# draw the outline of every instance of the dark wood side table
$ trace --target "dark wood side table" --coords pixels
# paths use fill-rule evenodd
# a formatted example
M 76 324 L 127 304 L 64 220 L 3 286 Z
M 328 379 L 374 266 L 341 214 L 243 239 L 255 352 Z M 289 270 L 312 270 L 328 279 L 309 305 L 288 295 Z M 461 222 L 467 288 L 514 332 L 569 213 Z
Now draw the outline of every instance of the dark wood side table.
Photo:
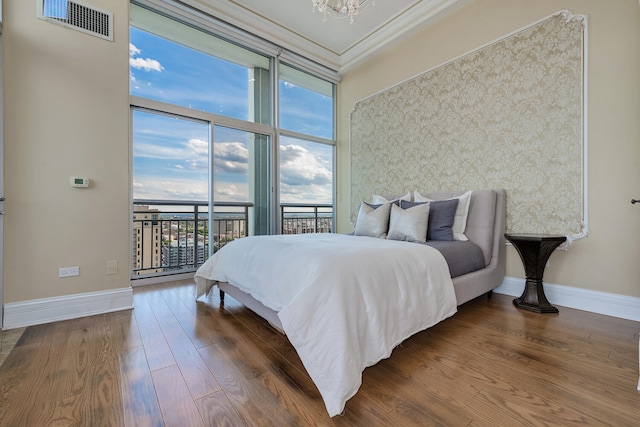
M 523 293 L 520 297 L 513 300 L 513 303 L 516 307 L 540 313 L 558 313 L 558 309 L 550 304 L 545 295 L 542 280 L 545 267 L 548 260 L 553 251 L 566 240 L 566 236 L 538 234 L 510 234 L 505 234 L 506 239 L 512 243 L 520 255 L 524 268 L 526 277 L 525 288 Z

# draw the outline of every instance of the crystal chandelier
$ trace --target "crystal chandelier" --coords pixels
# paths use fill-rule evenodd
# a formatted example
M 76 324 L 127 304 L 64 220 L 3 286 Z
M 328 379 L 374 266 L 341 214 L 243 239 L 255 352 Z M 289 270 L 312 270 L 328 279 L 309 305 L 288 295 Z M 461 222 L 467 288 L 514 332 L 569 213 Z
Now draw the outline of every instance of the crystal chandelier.
M 361 10 L 361 5 L 365 3 L 368 0 L 339 0 L 335 1 L 325 0 L 312 0 L 314 9 L 323 14 L 323 20 L 326 20 L 328 15 L 330 14 L 334 17 L 339 18 L 349 18 L 352 24 L 354 16 L 359 14 Z

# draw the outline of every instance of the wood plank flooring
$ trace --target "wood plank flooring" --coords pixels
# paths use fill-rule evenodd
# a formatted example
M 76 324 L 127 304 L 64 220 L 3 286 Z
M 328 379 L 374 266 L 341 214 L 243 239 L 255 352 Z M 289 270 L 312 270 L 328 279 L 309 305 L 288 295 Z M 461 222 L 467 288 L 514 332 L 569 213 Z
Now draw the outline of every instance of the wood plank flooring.
M 0 426 L 296 426 L 319 425 L 376 426 L 434 425 L 443 426 L 541 426 L 545 425 L 640 426 L 640 392 L 636 390 L 638 379 L 638 343 L 639 323 L 560 307 L 560 313 L 542 315 L 516 309 L 508 296 L 481 297 L 460 307 L 457 314 L 428 330 L 414 335 L 393 351 L 391 357 L 365 370 L 361 390 L 347 403 L 344 415 L 330 419 L 315 387 L 286 337 L 228 296 L 222 308 L 216 292 L 196 304 L 192 280 L 134 288 L 135 310 L 119 312 L 27 328 L 0 368 Z
M 18 328 L 4 331 L 0 331 L 0 367 L 4 361 L 11 351 L 23 333 L 25 328 Z

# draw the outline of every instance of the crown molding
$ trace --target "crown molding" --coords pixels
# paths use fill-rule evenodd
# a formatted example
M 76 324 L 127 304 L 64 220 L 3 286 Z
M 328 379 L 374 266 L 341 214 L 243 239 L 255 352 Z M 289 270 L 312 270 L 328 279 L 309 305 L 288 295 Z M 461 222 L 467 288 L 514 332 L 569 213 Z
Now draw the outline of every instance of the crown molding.
M 281 48 L 304 57 L 339 73 L 343 73 L 381 48 L 410 31 L 426 26 L 443 13 L 468 2 L 468 0 L 423 0 L 412 6 L 364 39 L 340 54 L 324 47 L 317 43 L 305 37 L 232 2 L 204 2 L 197 0 L 182 0 L 182 3 L 240 29 L 247 31 Z M 146 0 L 153 2 L 159 0 Z
M 334 71 L 339 71 L 341 61 L 339 55 L 324 47 L 272 21 L 266 19 L 250 11 L 230 2 L 212 2 L 205 4 L 197 0 L 183 0 L 183 3 L 241 29 L 249 32 L 277 46 L 307 58 Z
M 423 0 L 412 7 L 388 23 L 383 27 L 347 51 L 340 55 L 340 63 L 339 72 L 343 73 L 354 67 L 358 63 L 362 61 L 393 41 L 413 30 L 425 27 L 431 23 L 443 13 L 451 11 L 455 7 L 459 7 L 469 0 Z

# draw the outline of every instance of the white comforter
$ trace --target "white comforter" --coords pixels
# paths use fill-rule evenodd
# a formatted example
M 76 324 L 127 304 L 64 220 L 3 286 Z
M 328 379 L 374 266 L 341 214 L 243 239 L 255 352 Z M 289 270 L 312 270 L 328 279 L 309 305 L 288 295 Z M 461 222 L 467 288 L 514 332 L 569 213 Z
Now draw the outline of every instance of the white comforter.
M 305 234 L 299 235 L 246 237 L 229 243 L 204 263 L 196 272 L 197 298 L 209 291 L 214 281 L 229 282 L 277 312 L 284 330 L 322 396 L 330 417 L 343 412 L 346 401 L 356 393 L 362 383 L 362 370 L 389 356 L 394 347 L 413 334 L 427 328 L 456 313 L 456 299 L 446 260 L 435 248 L 421 244 L 335 234 Z

